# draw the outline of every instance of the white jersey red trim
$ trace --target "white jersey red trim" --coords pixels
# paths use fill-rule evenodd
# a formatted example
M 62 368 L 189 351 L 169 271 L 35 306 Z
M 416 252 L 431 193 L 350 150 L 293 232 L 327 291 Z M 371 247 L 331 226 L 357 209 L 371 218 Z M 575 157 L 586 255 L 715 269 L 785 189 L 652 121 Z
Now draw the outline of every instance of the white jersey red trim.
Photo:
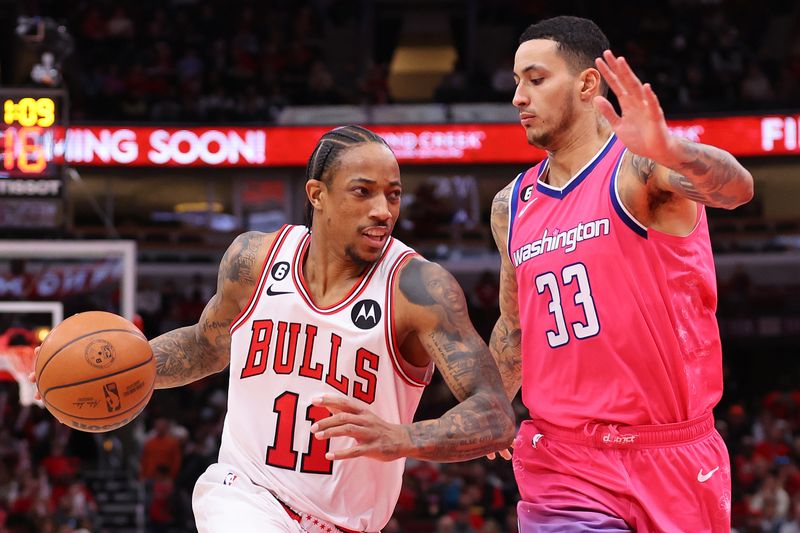
M 390 520 L 400 489 L 405 460 L 383 462 L 362 458 L 331 462 L 324 459 L 325 449 L 339 450 L 351 447 L 355 440 L 341 437 L 322 442 L 312 437 L 309 426 L 325 416 L 310 400 L 324 394 L 345 395 L 363 403 L 378 416 L 391 423 L 411 423 L 426 381 L 415 374 L 431 375 L 432 365 L 419 369 L 405 363 L 398 352 L 392 322 L 397 271 L 416 253 L 398 240 L 389 239 L 381 255 L 339 303 L 323 309 L 315 305 L 303 282 L 302 268 L 310 237 L 306 227 L 288 226 L 280 231 L 269 253 L 253 298 L 232 329 L 228 407 L 219 459 L 245 473 L 252 482 L 270 490 L 292 508 L 352 530 L 378 531 Z
M 279 251 L 291 227 L 288 225 L 283 225 L 278 231 L 264 260 L 256 289 L 250 297 L 248 304 L 242 309 L 237 317 L 232 323 L 229 330 L 232 333 L 245 320 L 251 315 L 253 310 L 257 304 L 259 296 L 263 292 L 266 279 L 266 273 L 269 272 L 274 262 L 275 257 Z

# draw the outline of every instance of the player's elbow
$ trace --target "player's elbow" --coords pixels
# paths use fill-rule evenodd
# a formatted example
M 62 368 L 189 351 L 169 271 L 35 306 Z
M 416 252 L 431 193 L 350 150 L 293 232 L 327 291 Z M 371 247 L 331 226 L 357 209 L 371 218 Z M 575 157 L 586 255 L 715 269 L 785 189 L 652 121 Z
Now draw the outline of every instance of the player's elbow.
M 741 201 L 740 205 L 750 202 L 754 196 L 754 180 L 752 176 L 749 171 L 745 170 L 745 174 L 742 179 L 741 196 Z
M 730 210 L 734 209 L 751 201 L 754 196 L 754 181 L 750 172 L 745 169 L 741 169 L 742 172 L 738 181 L 738 186 L 736 189 L 736 194 L 732 196 L 732 201 L 723 206 L 724 207 Z

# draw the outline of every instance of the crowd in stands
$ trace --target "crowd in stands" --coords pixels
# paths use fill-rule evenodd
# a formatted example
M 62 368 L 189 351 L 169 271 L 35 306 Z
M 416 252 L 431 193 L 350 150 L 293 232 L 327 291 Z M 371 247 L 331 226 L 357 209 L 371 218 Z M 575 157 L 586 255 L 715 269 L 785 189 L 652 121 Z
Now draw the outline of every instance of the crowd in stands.
M 157 3 L 128 1 L 94 2 L 84 0 L 78 3 L 42 2 L 47 15 L 66 25 L 75 42 L 74 54 L 64 61 L 64 75 L 71 94 L 74 120 L 110 120 L 180 122 L 270 122 L 285 105 L 365 104 L 394 102 L 388 78 L 392 55 L 397 46 L 402 17 L 377 14 L 365 22 L 360 2 L 349 0 L 262 1 L 242 0 L 185 0 Z M 517 37 L 528 24 L 551 15 L 575 13 L 593 18 L 607 32 L 615 52 L 625 55 L 643 80 L 651 81 L 668 114 L 792 107 L 800 100 L 800 9 L 795 1 L 774 0 L 768 13 L 758 2 L 679 0 L 635 3 L 627 7 L 625 21 L 604 4 L 572 0 L 557 3 L 525 0 L 477 1 L 477 34 L 466 33 L 464 7 L 453 6 L 449 29 L 458 57 L 451 72 L 443 77 L 433 99 L 440 102 L 510 101 L 514 88 L 511 67 Z M 496 42 L 483 42 L 478 50 L 467 42 L 488 27 L 505 37 Z M 345 46 L 355 55 L 345 61 L 335 55 Z

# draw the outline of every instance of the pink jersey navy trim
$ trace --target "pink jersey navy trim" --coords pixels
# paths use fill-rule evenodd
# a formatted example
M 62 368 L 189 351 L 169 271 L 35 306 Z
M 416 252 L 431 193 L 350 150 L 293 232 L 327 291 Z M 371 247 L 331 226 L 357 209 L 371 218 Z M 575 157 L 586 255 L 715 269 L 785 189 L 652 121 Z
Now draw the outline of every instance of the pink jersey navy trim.
M 519 192 L 521 184 L 527 172 L 523 172 L 518 174 L 515 179 L 510 198 L 508 227 L 507 244 L 509 258 L 512 257 L 511 252 L 511 240 L 513 228 L 513 221 L 515 220 L 519 201 Z
M 633 231 L 640 236 L 646 239 L 648 238 L 648 229 L 636 220 L 625 207 L 619 197 L 617 185 L 617 180 L 622 161 L 627 150 L 621 151 L 610 181 L 610 194 L 613 207 L 620 219 Z
M 614 145 L 617 139 L 615 134 L 611 134 L 605 145 L 589 164 L 585 167 L 567 183 L 565 187 L 559 189 L 548 185 L 542 182 L 537 178 L 536 187 L 538 191 L 548 196 L 561 200 L 570 192 L 576 188 L 594 169 L 599 164 Z M 548 164 L 548 158 L 542 164 L 542 169 Z
M 544 160 L 537 165 L 518 175 L 514 182 L 510 199 L 508 226 L 507 243 L 507 252 L 510 259 L 512 256 L 511 246 L 513 229 L 513 223 L 516 218 L 519 203 L 521 195 L 532 185 L 528 185 L 523 189 L 521 189 L 522 184 L 531 173 L 536 172 L 535 182 L 539 180 L 545 168 Z M 528 197 L 523 201 L 529 201 Z

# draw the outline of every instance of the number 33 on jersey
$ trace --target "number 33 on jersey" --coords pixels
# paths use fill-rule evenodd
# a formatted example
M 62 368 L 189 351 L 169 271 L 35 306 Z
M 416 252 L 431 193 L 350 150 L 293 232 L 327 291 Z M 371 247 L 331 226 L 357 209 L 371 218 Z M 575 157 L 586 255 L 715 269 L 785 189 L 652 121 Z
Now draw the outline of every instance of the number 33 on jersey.
M 584 425 L 587 416 L 632 425 L 694 418 L 708 412 L 721 396 L 721 352 L 715 316 L 716 302 L 715 277 L 704 207 L 698 204 L 696 227 L 686 236 L 672 236 L 644 227 L 628 212 L 620 199 L 617 180 L 627 152 L 613 134 L 590 162 L 560 189 L 546 183 L 547 159 L 516 178 L 511 190 L 509 215 L 508 256 L 515 271 L 522 336 L 522 397 L 532 416 L 569 428 Z

